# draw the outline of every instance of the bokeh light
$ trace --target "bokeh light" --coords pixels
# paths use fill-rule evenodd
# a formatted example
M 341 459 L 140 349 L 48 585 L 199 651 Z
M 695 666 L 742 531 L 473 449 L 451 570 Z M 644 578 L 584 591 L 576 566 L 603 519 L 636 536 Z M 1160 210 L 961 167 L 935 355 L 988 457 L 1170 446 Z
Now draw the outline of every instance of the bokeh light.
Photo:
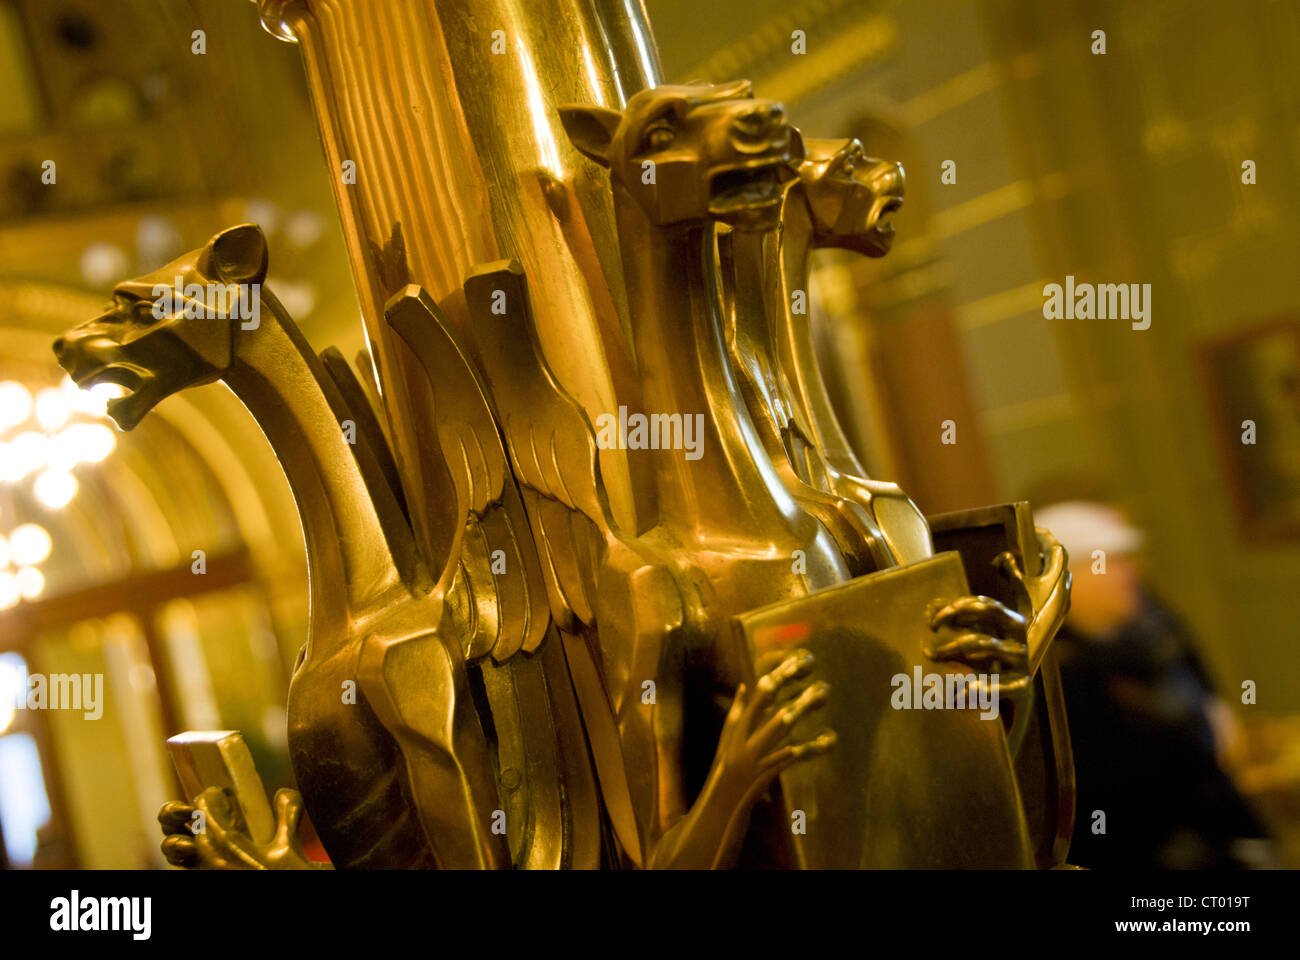
M 25 523 L 15 528 L 9 535 L 9 547 L 11 562 L 20 566 L 32 566 L 40 563 L 47 559 L 52 549 L 52 541 L 48 532 L 40 525 L 33 523 Z
M 75 496 L 79 486 L 76 477 L 67 471 L 47 470 L 38 475 L 33 486 L 33 491 L 37 499 L 45 506 L 51 509 L 60 509 L 67 505 Z

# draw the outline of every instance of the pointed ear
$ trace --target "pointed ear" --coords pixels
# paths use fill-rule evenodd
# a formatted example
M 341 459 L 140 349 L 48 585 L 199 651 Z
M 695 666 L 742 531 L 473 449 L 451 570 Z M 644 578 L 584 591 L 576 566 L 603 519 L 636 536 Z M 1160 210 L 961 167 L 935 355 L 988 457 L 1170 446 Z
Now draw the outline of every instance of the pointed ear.
M 580 105 L 567 105 L 558 108 L 565 131 L 576 148 L 586 156 L 606 167 L 610 166 L 607 151 L 622 117 L 621 112 L 600 106 Z
M 708 100 L 753 99 L 753 84 L 751 80 L 744 79 L 717 84 L 713 84 L 707 94 Z
M 791 156 L 791 162 L 796 163 L 801 162 L 807 158 L 807 149 L 802 135 L 799 129 L 791 126 L 789 131 L 790 141 L 789 151 Z
M 247 223 L 226 229 L 211 239 L 207 246 L 209 267 L 218 279 L 228 283 L 259 284 L 264 280 L 268 267 L 268 254 L 266 240 L 261 228 L 257 224 Z

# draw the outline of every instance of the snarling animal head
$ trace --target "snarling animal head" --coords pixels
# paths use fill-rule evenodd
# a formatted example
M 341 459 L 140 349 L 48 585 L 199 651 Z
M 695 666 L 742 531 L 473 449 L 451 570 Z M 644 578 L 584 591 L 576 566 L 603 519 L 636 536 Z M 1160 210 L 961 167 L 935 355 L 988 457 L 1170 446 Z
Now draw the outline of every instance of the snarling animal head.
M 249 329 L 247 308 L 251 301 L 255 317 L 268 262 L 265 236 L 256 224 L 241 224 L 218 233 L 206 245 L 149 274 L 120 283 L 113 291 L 113 300 L 104 313 L 70 330 L 53 344 L 57 360 L 75 382 L 83 388 L 110 381 L 126 388 L 126 395 L 110 401 L 106 410 L 124 431 L 132 429 L 159 401 L 182 389 L 219 378 L 232 364 L 237 325 Z
M 699 84 L 657 87 L 635 94 L 622 112 L 598 106 L 567 106 L 559 109 L 569 138 L 581 152 L 610 169 L 611 182 L 628 193 L 657 226 L 712 219 L 740 229 L 771 229 L 777 222 L 795 140 L 780 103 L 754 98 L 748 80 L 721 85 Z
M 804 139 L 804 158 L 797 168 L 814 224 L 814 246 L 843 248 L 874 257 L 883 256 L 892 246 L 894 227 L 885 218 L 903 205 L 905 174 L 900 163 L 867 157 L 858 139 L 838 140 Z

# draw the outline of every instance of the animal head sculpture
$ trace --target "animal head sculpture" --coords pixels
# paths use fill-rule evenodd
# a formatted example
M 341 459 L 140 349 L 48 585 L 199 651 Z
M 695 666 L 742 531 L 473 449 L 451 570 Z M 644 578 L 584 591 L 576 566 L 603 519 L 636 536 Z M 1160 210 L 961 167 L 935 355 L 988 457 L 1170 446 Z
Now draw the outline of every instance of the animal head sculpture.
M 805 139 L 804 159 L 797 167 L 813 222 L 815 247 L 842 247 L 872 257 L 883 256 L 891 247 L 894 235 L 893 225 L 884 218 L 902 206 L 905 180 L 902 164 L 868 157 L 858 139 L 838 140 Z
M 781 105 L 771 100 L 753 99 L 749 81 L 719 85 L 697 84 L 655 87 L 633 95 L 622 112 L 599 106 L 566 106 L 559 109 L 566 132 L 578 150 L 609 169 L 611 182 L 629 194 L 656 226 L 712 219 L 740 229 L 770 229 L 778 221 L 785 180 L 795 141 Z
M 265 236 L 256 224 L 242 224 L 222 231 L 202 247 L 149 274 L 116 285 L 112 303 L 103 314 L 76 327 L 54 342 L 56 359 L 80 387 L 109 382 L 125 387 L 127 395 L 110 401 L 106 410 L 124 431 L 132 429 L 159 401 L 185 388 L 217 379 L 232 365 L 237 325 L 251 330 L 248 307 L 255 322 L 259 314 L 260 286 L 266 275 L 268 259 Z

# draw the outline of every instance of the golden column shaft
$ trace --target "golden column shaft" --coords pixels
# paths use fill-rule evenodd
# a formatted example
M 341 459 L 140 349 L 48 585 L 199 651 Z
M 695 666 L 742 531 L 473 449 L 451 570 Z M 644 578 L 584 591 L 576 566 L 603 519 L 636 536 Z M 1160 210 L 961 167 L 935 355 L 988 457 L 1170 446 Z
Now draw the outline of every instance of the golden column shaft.
M 271 34 L 300 44 L 367 332 L 379 367 L 398 457 L 419 524 L 428 518 L 421 506 L 419 432 L 432 413 L 412 356 L 382 323 L 384 301 L 408 281 L 426 288 L 471 345 L 476 345 L 460 287 L 474 264 L 510 257 L 519 260 L 527 273 L 543 353 L 559 381 L 594 419 L 633 395 L 627 309 L 612 207 L 603 173 L 575 150 L 561 127 L 555 106 L 578 101 L 621 109 L 630 94 L 660 82 L 657 54 L 640 0 L 259 0 L 263 23 Z M 625 452 L 606 449 L 600 459 L 614 517 L 628 529 L 637 527 Z

